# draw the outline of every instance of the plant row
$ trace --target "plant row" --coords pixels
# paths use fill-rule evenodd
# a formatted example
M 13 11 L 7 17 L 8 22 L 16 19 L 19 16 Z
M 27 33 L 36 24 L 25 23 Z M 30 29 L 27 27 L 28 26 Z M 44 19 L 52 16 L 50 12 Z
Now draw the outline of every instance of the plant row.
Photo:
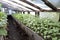
M 0 13 L 0 35 L 5 36 L 7 35 L 6 26 L 7 28 L 7 15 L 5 13 L 1 12 Z
M 28 14 L 13 14 L 13 17 L 20 21 L 21 22 L 29 28 L 35 32 L 39 35 L 43 37 L 44 39 L 45 40 L 60 40 L 60 22 L 53 22 L 52 20 L 44 18 L 43 19 L 39 19 L 41 18 L 37 16 L 36 18 L 35 16 Z

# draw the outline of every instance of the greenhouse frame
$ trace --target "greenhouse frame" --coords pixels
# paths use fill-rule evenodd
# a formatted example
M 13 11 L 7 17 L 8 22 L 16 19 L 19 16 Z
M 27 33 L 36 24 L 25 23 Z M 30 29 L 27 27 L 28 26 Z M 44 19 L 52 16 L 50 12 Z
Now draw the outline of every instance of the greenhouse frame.
M 60 40 L 60 0 L 0 0 L 0 40 Z

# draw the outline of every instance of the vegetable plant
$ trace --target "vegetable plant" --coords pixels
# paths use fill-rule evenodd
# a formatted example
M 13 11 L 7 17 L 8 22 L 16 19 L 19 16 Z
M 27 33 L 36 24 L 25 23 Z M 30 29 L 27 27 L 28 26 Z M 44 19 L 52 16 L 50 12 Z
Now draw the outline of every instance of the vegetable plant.
M 25 25 L 35 32 L 39 35 L 43 37 L 44 39 L 45 40 L 60 40 L 60 22 L 55 22 L 49 19 L 44 19 L 46 18 L 40 19 L 40 17 L 36 17 L 32 15 L 28 14 L 13 14 L 13 17 L 20 21 Z
M 6 27 L 7 25 L 7 15 L 5 13 L 1 12 L 0 13 L 0 35 L 5 36 L 7 35 Z

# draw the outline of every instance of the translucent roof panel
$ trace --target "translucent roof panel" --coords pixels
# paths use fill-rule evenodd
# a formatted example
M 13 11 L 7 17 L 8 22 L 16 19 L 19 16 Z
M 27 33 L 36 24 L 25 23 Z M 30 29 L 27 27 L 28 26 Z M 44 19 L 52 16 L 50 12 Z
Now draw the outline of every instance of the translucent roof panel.
M 52 9 L 47 6 L 47 4 L 46 6 L 42 0 L 26 0 L 28 1 L 42 8 L 43 9 L 50 10 Z
M 24 10 L 31 11 L 33 11 L 29 9 L 17 4 L 8 0 L 3 0 L 0 2 L 4 2 L 6 4 L 7 3 L 11 5 L 13 6 L 11 7 L 15 7 L 22 10 L 23 9 Z
M 33 7 L 33 6 L 28 5 L 28 4 L 18 0 L 9 0 L 15 2 L 18 4 L 28 7 L 35 10 L 39 10 L 38 9 Z
M 23 9 L 13 5 L 5 2 L 0 2 L 4 5 L 2 6 L 5 7 L 9 9 L 16 10 L 17 10 L 24 11 L 22 10 L 27 11 Z
M 60 8 L 60 0 L 47 0 L 55 6 L 55 7 Z

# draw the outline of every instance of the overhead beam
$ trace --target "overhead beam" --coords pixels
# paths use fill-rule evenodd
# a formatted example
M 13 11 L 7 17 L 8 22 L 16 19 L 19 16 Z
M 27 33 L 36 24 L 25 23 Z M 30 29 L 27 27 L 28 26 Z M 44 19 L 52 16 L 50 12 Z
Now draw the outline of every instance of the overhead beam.
M 33 11 L 29 9 L 22 6 L 10 1 L 7 1 L 3 0 L 6 2 L 14 6 L 15 7 L 19 8 L 17 9 L 23 8 L 20 10 L 24 9 L 22 10 Z
M 41 12 L 60 12 L 60 9 L 57 9 L 57 11 L 51 10 L 44 10 Z
M 43 10 L 43 11 L 38 11 L 38 12 L 60 12 L 60 9 L 57 9 L 57 11 L 54 10 Z M 11 4 L 9 6 L 11 6 L 13 8 L 14 8 Z M 19 9 L 18 10 L 21 11 L 21 10 L 19 10 L 20 9 L 20 7 L 18 7 Z M 26 13 L 28 10 L 25 11 Z M 30 10 L 29 12 L 31 12 Z M 9 3 L 8 3 L 9 4 Z M 23 10 L 24 11 L 24 10 Z
M 0 3 L 5 4 L 5 7 L 9 8 L 9 7 L 14 8 L 14 10 L 24 11 L 28 11 L 30 10 L 26 10 L 20 7 L 17 6 L 13 7 L 15 6 L 7 2 L 1 1 L 0 2 Z M 6 7 L 6 5 L 7 5 L 7 6 Z
M 24 9 L 29 11 L 33 11 L 25 7 L 15 3 L 8 0 L 9 1 L 5 1 L 13 5 Z
M 55 11 L 57 11 L 57 8 L 47 0 L 42 0 L 44 3 Z
M 33 11 L 37 11 L 33 9 L 23 5 L 14 1 L 11 2 L 13 2 L 20 5 L 32 10 Z
M 41 11 L 43 11 L 41 10 L 43 9 L 38 6 L 28 1 L 24 0 L 19 0 L 22 1 L 38 9 Z

